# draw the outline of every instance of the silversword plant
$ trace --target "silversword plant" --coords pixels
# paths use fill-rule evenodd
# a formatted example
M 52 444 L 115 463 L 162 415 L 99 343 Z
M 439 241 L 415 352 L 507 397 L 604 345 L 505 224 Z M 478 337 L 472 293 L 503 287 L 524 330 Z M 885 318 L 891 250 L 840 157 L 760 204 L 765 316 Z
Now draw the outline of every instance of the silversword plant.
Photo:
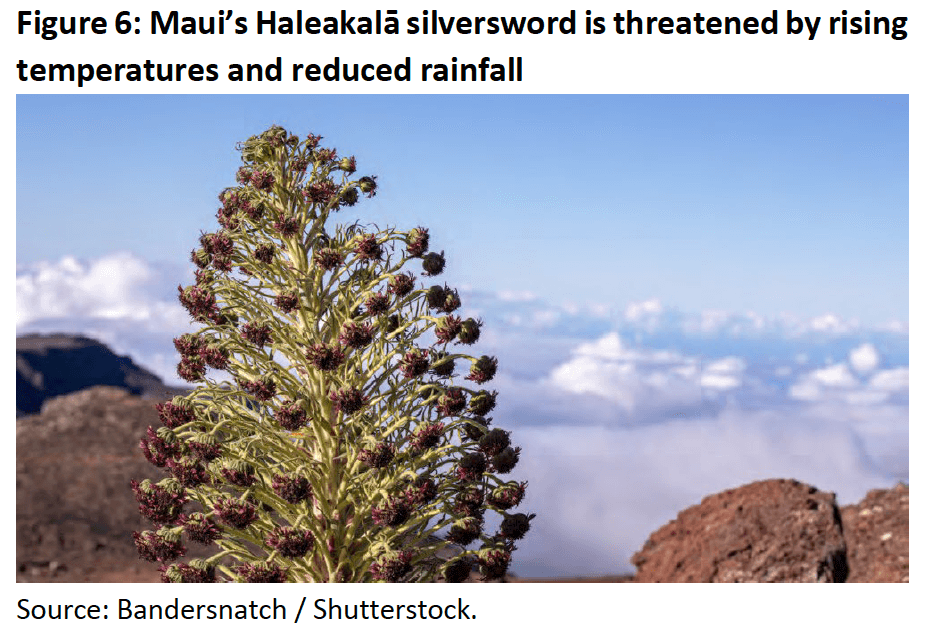
M 157 406 L 163 427 L 149 429 L 139 445 L 148 460 L 170 474 L 164 480 L 132 482 L 140 511 L 155 527 L 133 535 L 141 558 L 160 563 L 164 582 L 255 582 L 464 581 L 475 568 L 485 581 L 503 577 L 534 515 L 510 512 L 524 499 L 526 483 L 508 479 L 521 454 L 508 433 L 490 423 L 498 392 L 486 388 L 497 372 L 497 358 L 471 354 L 484 326 L 479 319 L 459 316 L 459 292 L 435 280 L 447 268 L 444 251 L 430 251 L 427 228 L 399 231 L 334 221 L 341 211 L 378 192 L 375 177 L 355 177 L 356 160 L 321 145 L 322 136 L 297 137 L 276 126 L 240 144 L 243 165 L 236 174 L 238 185 L 221 192 L 217 231 L 203 234 L 190 258 L 196 267 L 195 284 L 179 288 L 179 299 L 198 328 L 173 340 L 181 358 L 177 374 L 198 388 Z M 183 562 L 187 541 L 215 546 L 212 557 Z

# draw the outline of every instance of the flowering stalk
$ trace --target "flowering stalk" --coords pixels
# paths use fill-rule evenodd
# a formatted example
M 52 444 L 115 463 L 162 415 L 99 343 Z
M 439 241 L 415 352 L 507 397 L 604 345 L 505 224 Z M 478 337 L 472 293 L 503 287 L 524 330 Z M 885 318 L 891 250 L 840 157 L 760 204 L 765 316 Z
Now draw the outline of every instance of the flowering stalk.
M 521 453 L 506 432 L 489 424 L 497 393 L 478 386 L 494 378 L 498 360 L 462 350 L 478 341 L 483 322 L 455 315 L 461 297 L 446 285 L 417 286 L 418 274 L 429 279 L 445 271 L 444 252 L 429 251 L 429 231 L 419 227 L 406 232 L 335 222 L 331 216 L 378 192 L 375 177 L 353 177 L 357 160 L 320 146 L 321 136 L 309 135 L 304 141 L 275 126 L 241 144 L 243 165 L 237 173 L 238 186 L 220 193 L 219 230 L 202 235 L 191 259 L 197 268 L 195 284 L 179 289 L 179 299 L 199 328 L 176 339 L 180 377 L 199 385 L 187 395 L 158 406 L 163 428 L 148 431 L 139 444 L 147 459 L 171 474 L 159 483 L 132 483 L 141 511 L 158 529 L 134 535 L 142 558 L 160 562 L 164 581 L 458 581 L 466 579 L 475 566 L 486 580 L 502 577 L 533 515 L 509 514 L 524 498 L 526 484 L 507 479 Z M 218 548 L 210 558 L 170 565 L 186 552 L 182 537 Z M 459 366 L 470 386 L 453 383 Z M 201 511 L 184 515 L 181 508 L 194 505 Z

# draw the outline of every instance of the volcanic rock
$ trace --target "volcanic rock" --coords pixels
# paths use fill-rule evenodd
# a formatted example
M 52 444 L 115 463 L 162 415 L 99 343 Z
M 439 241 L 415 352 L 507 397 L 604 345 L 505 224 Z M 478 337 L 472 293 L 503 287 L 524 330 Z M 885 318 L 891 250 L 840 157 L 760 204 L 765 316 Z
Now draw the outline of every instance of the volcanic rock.
M 652 534 L 642 549 L 633 556 L 631 561 L 638 569 L 634 582 L 844 582 L 847 578 L 846 544 L 834 495 L 793 480 L 776 479 L 756 482 L 706 497 L 702 502 L 681 512 L 677 518 Z
M 902 483 L 891 489 L 870 491 L 860 503 L 845 507 L 841 510 L 850 574 L 847 582 L 909 582 L 909 487 Z
M 132 532 L 152 528 L 151 523 L 141 516 L 129 480 L 160 479 L 166 475 L 145 460 L 137 445 L 148 426 L 161 427 L 153 402 L 134 396 L 124 389 L 112 387 L 94 387 L 79 392 L 51 399 L 43 406 L 41 413 L 19 419 L 16 424 L 17 550 L 17 579 L 23 581 L 70 581 L 107 580 L 108 572 L 121 571 L 123 580 L 159 580 L 156 565 L 139 560 L 132 538 Z
M 46 399 L 98 385 L 121 387 L 134 395 L 159 395 L 167 389 L 157 376 L 138 366 L 128 357 L 117 355 L 102 343 L 87 337 L 61 334 L 45 335 L 32 334 L 17 337 L 16 358 L 17 380 L 17 416 L 38 412 Z

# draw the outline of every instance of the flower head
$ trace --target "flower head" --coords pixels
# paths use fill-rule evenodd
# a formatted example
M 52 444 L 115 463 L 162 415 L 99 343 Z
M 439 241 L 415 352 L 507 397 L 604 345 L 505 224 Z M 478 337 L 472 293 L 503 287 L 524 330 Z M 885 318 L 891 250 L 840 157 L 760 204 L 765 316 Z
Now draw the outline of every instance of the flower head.
M 379 258 L 382 254 L 382 248 L 373 234 L 362 234 L 357 240 L 354 250 L 358 255 L 361 260 L 374 260 Z
M 368 345 L 373 339 L 374 333 L 374 329 L 372 325 L 368 323 L 357 323 L 353 321 L 346 321 L 342 327 L 339 336 L 339 341 L 344 345 L 354 349 L 360 349 Z
M 305 477 L 298 475 L 293 475 L 275 474 L 272 479 L 272 488 L 278 496 L 288 503 L 292 504 L 296 504 L 305 500 L 310 496 L 311 490 L 311 484 Z
M 251 583 L 285 583 L 287 580 L 288 570 L 278 565 L 270 563 L 244 563 L 236 568 L 236 573 L 244 582 Z
M 418 227 L 411 230 L 407 236 L 407 250 L 410 255 L 414 257 L 419 257 L 423 255 L 428 248 L 429 234 L 426 228 Z
M 329 392 L 329 398 L 337 409 L 341 412 L 348 415 L 352 414 L 362 409 L 366 401 L 364 396 L 361 390 L 355 387 L 345 387 Z
M 287 558 L 302 558 L 314 545 L 314 536 L 310 530 L 301 530 L 292 528 L 278 526 L 266 535 L 264 541 L 266 545 L 274 549 L 278 550 L 281 555 Z
M 422 264 L 425 275 L 432 276 L 441 274 L 444 270 L 446 262 L 444 256 L 444 252 L 439 253 L 431 252 L 423 256 Z
M 410 551 L 394 551 L 380 556 L 370 567 L 370 572 L 376 580 L 380 580 L 390 582 L 396 582 L 400 580 L 412 570 L 411 561 L 414 554 Z
M 466 379 L 482 384 L 493 378 L 497 370 L 497 360 L 495 357 L 481 356 L 471 367 L 470 373 L 466 377 Z
M 307 413 L 302 405 L 291 401 L 285 403 L 275 412 L 275 417 L 280 426 L 289 431 L 294 431 L 299 429 L 307 423 L 308 417 Z
M 134 541 L 141 559 L 154 562 L 168 562 L 176 560 L 186 553 L 186 549 L 178 536 L 167 536 L 161 533 L 148 531 L 141 533 L 133 532 Z
M 189 564 L 180 564 L 164 565 L 160 567 L 161 574 L 161 580 L 166 583 L 212 583 L 216 582 L 216 571 L 214 565 L 208 565 L 203 562 L 197 563 L 197 559 Z
M 193 513 L 190 515 L 182 515 L 180 519 L 186 535 L 189 539 L 198 543 L 209 545 L 213 543 L 221 534 L 221 530 L 213 520 L 201 513 Z
M 241 328 L 240 333 L 241 337 L 258 348 L 262 348 L 271 342 L 271 328 L 267 325 L 261 325 L 249 322 Z
M 344 360 L 344 354 L 338 346 L 330 347 L 323 343 L 317 343 L 308 347 L 305 352 L 306 359 L 316 368 L 323 371 L 331 371 L 337 369 Z
M 254 506 L 248 502 L 236 499 L 229 498 L 225 498 L 214 504 L 214 511 L 220 520 L 225 524 L 237 529 L 241 529 L 251 524 L 257 517 L 256 510 Z
M 155 524 L 167 524 L 175 522 L 181 513 L 182 506 L 186 503 L 187 499 L 182 488 L 177 484 L 170 483 L 165 486 L 158 484 L 154 484 L 147 480 L 140 482 L 132 480 L 131 486 L 139 506 L 139 512 Z

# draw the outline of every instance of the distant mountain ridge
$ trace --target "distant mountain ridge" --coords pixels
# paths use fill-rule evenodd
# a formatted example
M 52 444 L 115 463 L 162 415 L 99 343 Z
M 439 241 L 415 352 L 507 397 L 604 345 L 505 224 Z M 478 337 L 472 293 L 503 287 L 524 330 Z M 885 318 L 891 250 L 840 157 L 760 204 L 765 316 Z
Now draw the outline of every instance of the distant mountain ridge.
M 166 386 L 158 376 L 138 366 L 128 356 L 119 356 L 101 342 L 84 336 L 60 333 L 47 335 L 29 334 L 17 337 L 16 356 L 17 382 L 17 417 L 39 412 L 46 399 L 100 385 L 123 388 L 133 395 L 162 397 L 166 392 L 176 393 L 181 390 Z

